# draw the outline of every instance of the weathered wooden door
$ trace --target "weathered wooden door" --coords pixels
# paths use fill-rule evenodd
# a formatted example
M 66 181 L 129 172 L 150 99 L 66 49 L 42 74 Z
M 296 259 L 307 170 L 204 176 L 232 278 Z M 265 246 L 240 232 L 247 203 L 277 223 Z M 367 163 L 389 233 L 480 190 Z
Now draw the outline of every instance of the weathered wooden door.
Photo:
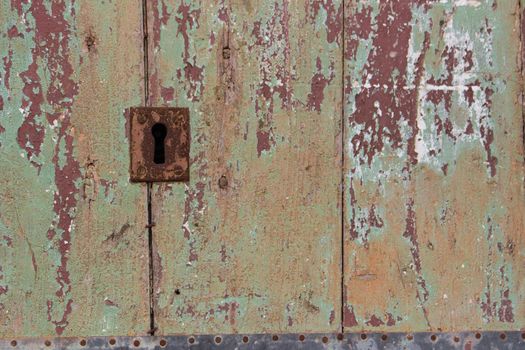
M 0 2 L 0 302 L 0 346 L 111 347 L 198 347 L 269 346 L 289 348 L 409 347 L 524 347 L 525 309 L 524 184 L 522 44 L 523 4 L 518 0 L 292 0 L 142 1 L 5 0 Z M 190 181 L 142 184 L 129 182 L 129 108 L 135 106 L 188 107 L 191 115 Z

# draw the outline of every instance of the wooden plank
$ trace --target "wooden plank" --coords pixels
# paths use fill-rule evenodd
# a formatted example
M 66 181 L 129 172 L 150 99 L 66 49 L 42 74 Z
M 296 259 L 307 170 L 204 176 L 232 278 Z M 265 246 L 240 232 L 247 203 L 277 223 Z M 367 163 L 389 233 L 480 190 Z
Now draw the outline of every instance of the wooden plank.
M 523 138 L 521 61 L 519 55 L 520 25 L 518 1 L 359 1 L 347 0 L 345 6 L 345 259 L 345 330 L 406 331 L 502 330 L 519 329 L 525 325 L 524 239 Z
M 149 326 L 146 213 L 146 194 L 143 186 L 128 184 L 128 144 L 124 114 L 124 107 L 143 104 L 142 1 L 117 2 L 13 0 L 0 2 L 0 49 L 2 60 L 0 67 L 0 160 L 0 337 L 109 335 L 146 334 Z
M 155 257 L 155 316 L 159 334 L 182 333 L 288 332 L 335 331 L 339 329 L 341 304 L 340 292 L 341 212 L 340 204 L 341 166 L 342 52 L 341 47 L 342 3 L 338 1 L 200 1 L 161 0 L 148 2 L 150 84 L 152 105 L 189 107 L 192 134 L 190 183 L 153 186 L 153 201 Z

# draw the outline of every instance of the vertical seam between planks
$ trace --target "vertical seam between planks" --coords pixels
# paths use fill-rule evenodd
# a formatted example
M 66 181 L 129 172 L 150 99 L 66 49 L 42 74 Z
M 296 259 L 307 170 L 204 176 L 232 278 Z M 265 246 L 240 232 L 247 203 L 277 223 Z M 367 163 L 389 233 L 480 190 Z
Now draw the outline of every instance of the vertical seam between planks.
M 520 103 L 521 111 L 521 135 L 522 149 L 525 149 L 525 112 L 524 108 L 525 104 L 525 82 L 523 72 L 523 60 L 525 57 L 525 53 L 523 33 L 524 28 L 523 19 L 523 0 L 518 0 L 518 36 L 520 40 L 520 48 L 518 56 L 520 73 L 520 79 L 519 77 L 520 87 L 520 97 L 521 99 Z M 525 162 L 525 156 L 523 160 Z
M 149 322 L 149 334 L 153 336 L 156 330 L 155 324 L 154 305 L 154 275 L 153 252 L 153 235 L 152 228 L 153 224 L 152 215 L 151 195 L 152 189 L 152 183 L 147 181 L 147 198 L 148 234 L 148 253 L 149 281 Z
M 523 16 L 525 11 L 524 7 L 525 1 L 523 0 L 517 0 L 518 22 L 517 28 L 518 26 L 519 49 L 518 53 L 519 85 L 519 102 L 521 111 L 522 129 L 522 133 L 521 137 L 522 147 L 521 151 L 525 153 L 525 77 L 524 73 L 525 47 L 524 37 L 525 25 Z M 521 170 L 525 169 L 525 154 L 522 154 L 522 159 Z M 524 181 L 522 179 L 522 190 L 524 185 Z
M 346 0 L 342 0 L 342 35 L 341 40 L 342 44 L 341 57 L 341 68 L 342 70 L 341 85 L 341 159 L 341 237 L 341 287 L 340 296 L 341 300 L 340 319 L 341 324 L 340 328 L 342 333 L 344 333 L 344 327 L 345 285 L 345 256 L 344 252 L 345 248 L 345 219 L 344 221 L 345 215 L 345 4 Z
M 152 182 L 146 182 L 147 192 L 147 218 L 148 240 L 148 276 L 149 328 L 148 334 L 154 335 L 156 330 L 155 324 L 154 305 L 154 275 L 153 252 L 153 233 L 152 226 L 153 228 L 152 211 Z M 143 49 L 144 53 L 143 58 L 144 68 L 143 66 L 144 76 L 144 102 L 146 106 L 150 106 L 149 91 L 149 72 L 148 49 L 149 51 L 148 38 L 147 11 L 147 0 L 142 0 L 142 19 L 143 41 Z
M 148 106 L 150 105 L 149 100 L 149 70 L 148 51 L 149 47 L 148 38 L 147 12 L 147 0 L 142 0 L 142 21 L 143 27 L 142 25 L 143 35 L 143 49 L 144 53 L 143 58 L 144 68 L 143 66 L 144 76 L 144 97 L 145 105 Z

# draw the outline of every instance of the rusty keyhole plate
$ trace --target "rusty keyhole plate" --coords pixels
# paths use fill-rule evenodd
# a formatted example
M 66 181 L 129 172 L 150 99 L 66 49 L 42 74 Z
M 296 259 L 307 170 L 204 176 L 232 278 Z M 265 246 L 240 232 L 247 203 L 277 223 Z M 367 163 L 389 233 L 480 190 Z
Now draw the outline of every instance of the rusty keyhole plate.
M 189 108 L 155 107 L 135 107 L 130 109 L 130 181 L 135 182 L 189 181 L 190 126 L 189 119 Z M 160 142 L 154 136 L 153 126 L 160 127 L 165 131 Z M 162 161 L 160 164 L 158 153 L 159 143 L 162 147 Z

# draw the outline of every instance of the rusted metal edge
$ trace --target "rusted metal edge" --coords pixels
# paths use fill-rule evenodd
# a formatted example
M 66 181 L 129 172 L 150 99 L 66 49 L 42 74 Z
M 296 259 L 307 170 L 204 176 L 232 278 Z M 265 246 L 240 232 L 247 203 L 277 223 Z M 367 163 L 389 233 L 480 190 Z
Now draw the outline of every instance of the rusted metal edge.
M 190 132 L 189 109 L 182 107 L 130 107 L 129 111 L 131 123 L 130 132 L 130 182 L 139 182 L 184 181 L 189 181 L 189 172 Z M 162 160 L 158 162 L 155 155 L 156 142 L 152 133 L 156 126 L 161 126 L 164 130 L 164 141 L 161 141 L 162 150 Z
M 360 349 L 441 349 L 525 349 L 525 332 L 516 331 L 504 332 L 483 331 L 482 332 L 442 333 L 358 333 L 336 334 L 245 334 L 233 335 L 165 336 L 129 337 L 41 338 L 7 339 L 0 340 L 0 349 L 40 349 L 44 350 L 57 349 L 136 349 L 256 349 Z

